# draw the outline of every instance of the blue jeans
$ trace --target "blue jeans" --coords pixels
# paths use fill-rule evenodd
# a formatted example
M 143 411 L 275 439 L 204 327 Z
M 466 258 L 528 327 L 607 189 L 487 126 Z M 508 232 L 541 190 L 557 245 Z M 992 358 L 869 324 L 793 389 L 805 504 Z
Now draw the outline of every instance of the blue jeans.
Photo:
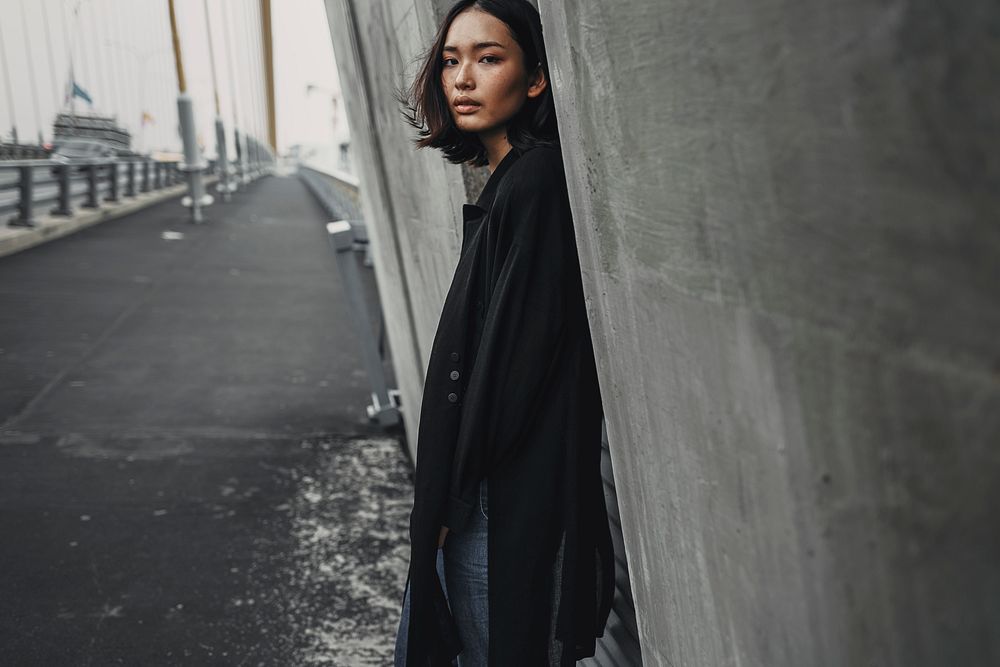
M 464 648 L 457 658 L 457 667 L 486 667 L 488 643 L 488 597 L 487 560 L 488 515 L 487 484 L 485 478 L 480 485 L 480 506 L 473 511 L 466 528 L 460 533 L 447 532 L 444 546 L 437 551 L 437 571 L 447 600 L 458 627 L 460 638 Z M 394 661 L 395 667 L 405 667 L 408 621 L 410 610 L 408 585 L 404 597 L 401 619 L 396 638 Z

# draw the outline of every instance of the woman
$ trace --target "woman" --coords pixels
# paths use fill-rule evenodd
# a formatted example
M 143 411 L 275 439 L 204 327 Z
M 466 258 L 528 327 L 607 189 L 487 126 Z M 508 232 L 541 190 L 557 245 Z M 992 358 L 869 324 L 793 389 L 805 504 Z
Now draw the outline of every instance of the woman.
M 602 405 L 589 330 L 539 14 L 526 0 L 461 0 L 446 15 L 416 80 L 400 101 L 407 106 L 409 122 L 421 131 L 417 146 L 439 148 L 450 162 L 489 166 L 490 176 L 476 203 L 464 205 L 461 255 L 443 309 L 429 359 L 420 415 L 413 508 L 410 519 L 411 557 L 396 648 L 396 665 L 450 665 L 456 655 L 459 667 L 569 665 L 595 653 L 595 638 L 603 635 L 613 593 L 614 561 L 600 470 Z

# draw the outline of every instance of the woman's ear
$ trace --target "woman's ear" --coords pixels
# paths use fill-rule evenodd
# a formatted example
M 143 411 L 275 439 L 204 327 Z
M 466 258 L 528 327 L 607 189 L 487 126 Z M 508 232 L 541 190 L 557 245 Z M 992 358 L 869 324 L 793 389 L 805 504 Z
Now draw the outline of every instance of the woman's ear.
M 529 80 L 529 87 L 526 95 L 530 98 L 534 98 L 539 96 L 544 92 L 547 87 L 547 80 L 543 69 L 540 62 L 536 67 L 534 72 Z

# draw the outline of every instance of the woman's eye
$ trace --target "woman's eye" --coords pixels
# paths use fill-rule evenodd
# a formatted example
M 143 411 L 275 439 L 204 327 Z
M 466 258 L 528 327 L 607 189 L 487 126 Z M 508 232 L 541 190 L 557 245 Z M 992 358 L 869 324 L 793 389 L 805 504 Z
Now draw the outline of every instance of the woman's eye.
M 500 62 L 500 60 L 498 57 L 491 55 L 486 55 L 481 58 L 481 61 L 484 61 L 489 64 L 494 64 Z M 452 58 L 448 58 L 443 60 L 442 64 L 446 67 L 456 62 L 456 59 Z

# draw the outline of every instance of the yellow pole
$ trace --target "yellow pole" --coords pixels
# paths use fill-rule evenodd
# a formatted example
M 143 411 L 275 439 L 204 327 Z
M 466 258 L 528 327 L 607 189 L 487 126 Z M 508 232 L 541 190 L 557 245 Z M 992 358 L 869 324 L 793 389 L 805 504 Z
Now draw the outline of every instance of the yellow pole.
M 206 29 L 208 39 L 209 53 L 209 57 L 211 69 L 213 88 L 216 116 L 221 117 L 221 113 L 217 83 L 216 69 L 214 55 L 214 50 L 211 25 L 208 6 L 208 0 L 203 0 L 203 5 L 205 17 Z
M 176 20 L 174 4 L 174 0 L 168 0 L 169 16 L 172 35 L 172 39 L 179 90 L 182 93 L 186 91 L 186 83 L 184 73 L 179 37 Z
M 271 17 L 271 0 L 260 0 L 261 18 L 261 27 L 263 42 L 265 72 L 265 81 L 268 122 L 268 139 L 273 152 L 277 155 L 276 140 L 276 121 L 274 91 L 273 53 L 272 44 Z

